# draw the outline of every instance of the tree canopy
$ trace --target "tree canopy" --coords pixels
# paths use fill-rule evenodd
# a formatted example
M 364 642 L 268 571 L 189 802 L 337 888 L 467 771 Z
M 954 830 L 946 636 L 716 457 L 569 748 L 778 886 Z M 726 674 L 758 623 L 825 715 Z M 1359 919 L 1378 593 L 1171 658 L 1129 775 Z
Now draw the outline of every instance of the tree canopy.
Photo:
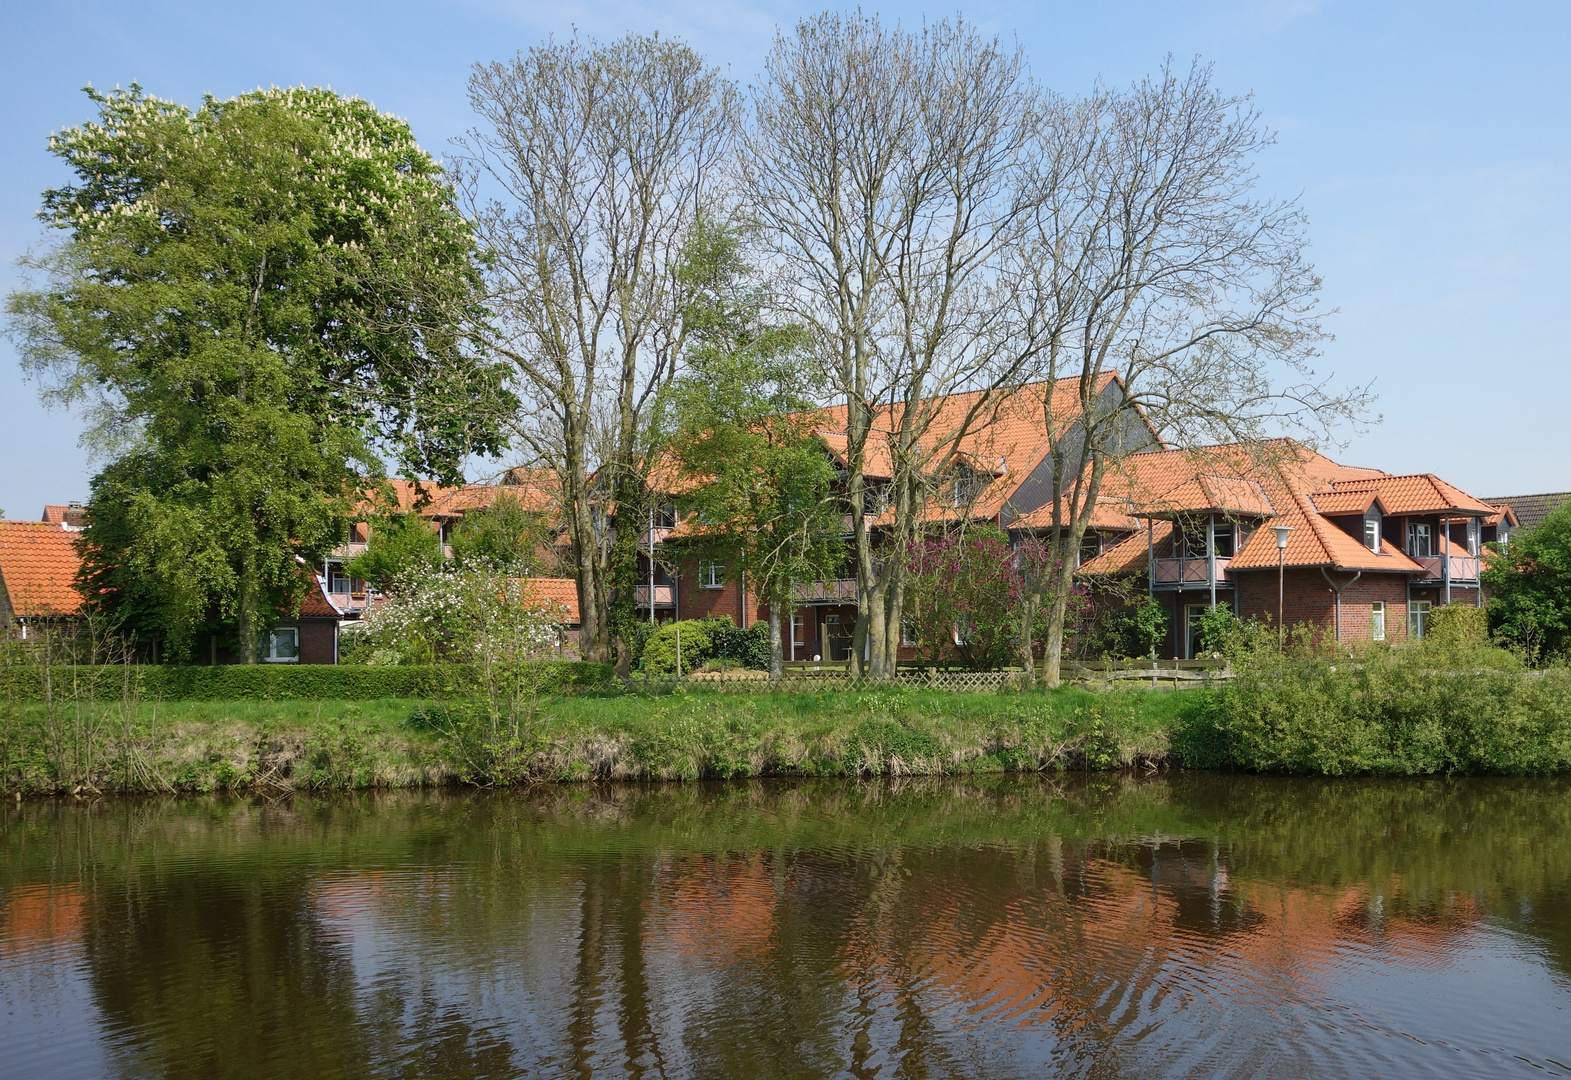
M 474 317 L 479 276 L 472 237 L 438 163 L 417 146 L 407 124 L 357 100 L 319 89 L 271 89 L 188 108 L 133 88 L 104 94 L 89 90 L 99 118 L 52 136 L 49 149 L 73 170 L 74 183 L 44 192 L 42 219 L 66 238 L 23 264 L 44 282 L 9 298 L 10 327 L 28 372 L 43 383 L 45 400 L 89 407 L 89 445 L 111 464 L 95 479 L 84 538 L 84 585 L 90 605 L 166 638 L 177 655 L 205 625 L 234 624 L 240 656 L 254 660 L 257 636 L 306 586 L 296 557 L 313 560 L 332 546 L 360 478 L 382 472 L 384 455 L 411 472 L 456 479 L 466 455 L 500 450 L 497 415 L 511 406 L 498 369 L 466 349 L 458 312 Z
M 1514 534 L 1507 548 L 1493 552 L 1481 577 L 1490 598 L 1488 605 L 1490 628 L 1496 640 L 1520 649 L 1531 664 L 1571 652 L 1571 503 L 1558 508 L 1531 529 Z

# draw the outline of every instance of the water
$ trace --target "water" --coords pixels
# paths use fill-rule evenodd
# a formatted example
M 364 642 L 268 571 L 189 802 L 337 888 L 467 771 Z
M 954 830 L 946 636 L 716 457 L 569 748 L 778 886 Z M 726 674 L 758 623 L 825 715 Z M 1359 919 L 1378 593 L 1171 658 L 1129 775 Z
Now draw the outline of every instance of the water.
M 8 805 L 0 819 L 0 1077 L 698 1077 L 1383 1076 L 1571 1074 L 1571 785 L 1563 781 L 1312 781 L 1188 776 L 1023 779 L 859 785 L 848 782 L 556 788 L 519 793 L 413 793 L 323 799 L 142 801 Z

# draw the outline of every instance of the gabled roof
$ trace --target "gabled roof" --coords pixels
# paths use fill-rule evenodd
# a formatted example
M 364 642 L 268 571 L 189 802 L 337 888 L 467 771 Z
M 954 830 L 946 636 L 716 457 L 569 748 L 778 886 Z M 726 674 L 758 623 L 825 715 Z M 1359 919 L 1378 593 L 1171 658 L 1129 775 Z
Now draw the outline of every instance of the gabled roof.
M 15 616 L 68 616 L 80 613 L 82 599 L 73 584 L 82 563 L 74 545 L 76 534 L 55 523 L 0 521 L 0 580 Z
M 1334 489 L 1337 493 L 1370 492 L 1378 495 L 1387 513 L 1392 515 L 1443 514 L 1451 513 L 1466 516 L 1489 516 L 1496 512 L 1494 507 L 1464 492 L 1432 474 L 1414 474 L 1397 476 L 1384 475 L 1361 480 L 1348 480 L 1335 483 Z
M 1389 514 L 1441 513 L 1472 514 L 1485 504 L 1433 475 L 1393 477 L 1368 468 L 1344 466 L 1290 439 L 1255 446 L 1229 444 L 1186 451 L 1161 451 L 1132 455 L 1104 483 L 1104 491 L 1121 494 L 1133 503 L 1133 516 L 1154 519 L 1159 545 L 1171 537 L 1169 520 L 1181 514 L 1225 513 L 1252 520 L 1258 526 L 1229 563 L 1229 570 L 1267 569 L 1278 566 L 1276 539 L 1270 525 L 1290 527 L 1283 565 L 1401 573 L 1420 573 L 1424 569 L 1393 545 L 1383 544 L 1377 553 L 1326 517 L 1360 513 L 1377 504 Z M 1137 534 L 1085 563 L 1079 572 L 1089 575 L 1145 571 L 1147 537 Z
M 1485 501 L 1497 508 L 1504 506 L 1509 507 L 1514 513 L 1520 528 L 1531 529 L 1560 506 L 1571 500 L 1571 492 L 1557 492 L 1510 496 L 1500 496 L 1488 497 Z
M 58 505 L 52 504 L 45 504 L 40 522 L 66 526 L 73 528 L 79 528 L 85 526 L 85 509 L 79 504 Z

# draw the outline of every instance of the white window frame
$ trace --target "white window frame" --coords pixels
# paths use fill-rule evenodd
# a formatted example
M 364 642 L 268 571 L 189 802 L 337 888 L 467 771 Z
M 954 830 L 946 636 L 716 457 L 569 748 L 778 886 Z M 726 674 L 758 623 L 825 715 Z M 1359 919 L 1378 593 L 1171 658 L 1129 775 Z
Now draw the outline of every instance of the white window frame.
M 725 581 L 725 565 L 723 561 L 717 560 L 702 560 L 699 565 L 699 586 L 703 589 L 720 589 L 724 587 Z
M 806 615 L 799 610 L 792 615 L 791 626 L 792 644 L 797 647 L 805 647 L 806 643 L 805 634 L 807 623 Z
M 263 660 L 267 663 L 298 663 L 300 650 L 299 627 L 276 627 L 269 631 L 264 641 Z M 293 641 L 293 655 L 282 656 L 278 655 L 278 643 L 280 635 L 289 635 Z
M 1422 522 L 1408 522 L 1407 527 L 1408 549 L 1406 553 L 1412 557 L 1433 557 L 1435 549 L 1433 533 L 1429 524 Z M 1424 539 L 1423 547 L 1427 549 L 1421 552 L 1418 550 L 1420 546 L 1419 541 L 1420 536 Z
M 1184 645 L 1185 653 L 1184 659 L 1195 659 L 1195 655 L 1200 644 L 1197 633 L 1198 625 L 1210 608 L 1208 603 L 1185 605 Z
M 918 645 L 916 625 L 914 617 L 903 614 L 901 622 L 901 644 L 905 646 L 914 646 Z
M 1386 616 L 1385 601 L 1371 601 L 1371 640 L 1378 642 L 1384 641 L 1386 636 Z
M 1363 518 L 1364 534 L 1364 543 L 1372 552 L 1379 553 L 1381 549 L 1381 529 L 1382 523 L 1381 516 L 1378 511 L 1372 511 Z
M 1428 618 L 1433 606 L 1433 602 L 1426 600 L 1414 600 L 1409 602 L 1408 611 L 1409 636 L 1415 639 L 1422 639 L 1426 630 Z

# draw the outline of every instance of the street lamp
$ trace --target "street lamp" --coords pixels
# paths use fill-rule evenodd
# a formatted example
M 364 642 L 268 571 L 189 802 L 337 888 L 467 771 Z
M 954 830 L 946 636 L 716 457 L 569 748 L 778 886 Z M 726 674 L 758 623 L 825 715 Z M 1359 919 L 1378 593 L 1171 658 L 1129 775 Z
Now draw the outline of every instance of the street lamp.
M 1272 527 L 1276 535 L 1277 545 L 1279 556 L 1279 597 L 1278 614 L 1279 652 L 1283 650 L 1284 640 L 1284 580 L 1285 552 L 1288 541 L 1288 534 L 1294 529 L 1290 526 L 1282 525 L 1277 525 Z

